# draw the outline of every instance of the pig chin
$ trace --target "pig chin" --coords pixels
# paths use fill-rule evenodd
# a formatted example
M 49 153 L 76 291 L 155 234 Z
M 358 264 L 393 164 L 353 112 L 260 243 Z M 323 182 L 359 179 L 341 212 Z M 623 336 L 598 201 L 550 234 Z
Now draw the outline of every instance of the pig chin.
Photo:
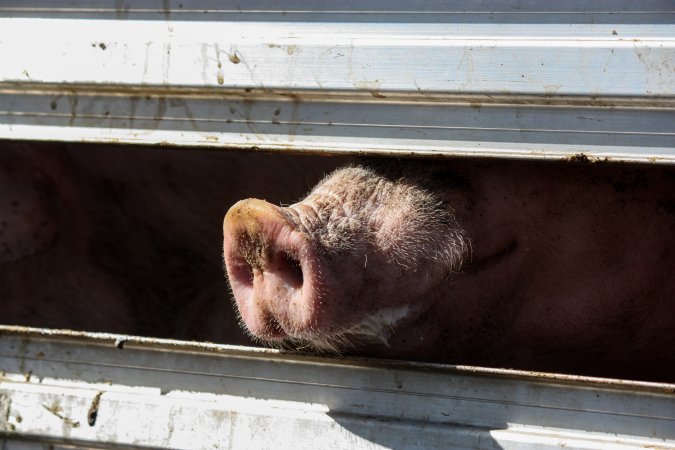
M 350 326 L 344 330 L 333 334 L 319 335 L 294 343 L 296 347 L 308 347 L 320 352 L 339 353 L 353 349 L 361 349 L 389 347 L 390 341 L 395 334 L 398 324 L 404 321 L 414 314 L 415 310 L 411 305 L 404 305 L 399 307 L 385 308 L 367 315 L 364 319 Z

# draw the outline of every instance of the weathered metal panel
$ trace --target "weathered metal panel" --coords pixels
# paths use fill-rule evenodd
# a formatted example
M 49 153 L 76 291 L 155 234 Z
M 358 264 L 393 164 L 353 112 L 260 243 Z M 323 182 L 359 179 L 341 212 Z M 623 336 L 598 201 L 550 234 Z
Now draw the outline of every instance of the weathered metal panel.
M 18 139 L 132 143 L 342 153 L 441 155 L 675 163 L 675 8 L 672 1 L 550 1 L 452 2 L 364 1 L 360 2 L 248 1 L 245 5 L 201 0 L 97 2 L 78 0 L 0 1 L 0 139 Z M 6 448 L 71 447 L 365 448 L 675 448 L 675 385 L 626 382 L 498 370 L 362 360 L 324 359 L 272 351 L 114 336 L 0 327 L 0 428 Z
M 470 155 L 539 158 L 581 157 L 675 163 L 675 9 L 670 1 L 635 2 L 616 0 L 589 3 L 536 1 L 466 2 L 303 2 L 205 2 L 134 1 L 111 3 L 84 1 L 4 1 L 0 6 L 0 138 L 139 143 L 340 152 L 433 155 Z
M 357 359 L 327 359 L 260 349 L 106 335 L 0 327 L 0 428 L 6 445 L 50 444 L 190 448 L 526 448 L 558 447 L 579 448 L 675 448 L 675 386 L 501 370 Z

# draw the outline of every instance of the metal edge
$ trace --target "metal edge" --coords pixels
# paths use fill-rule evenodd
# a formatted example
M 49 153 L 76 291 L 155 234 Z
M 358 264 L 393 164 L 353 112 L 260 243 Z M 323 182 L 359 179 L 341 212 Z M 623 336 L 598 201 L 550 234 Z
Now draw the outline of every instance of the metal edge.
M 270 359 L 280 362 L 302 362 L 303 364 L 332 365 L 369 368 L 384 368 L 424 372 L 445 373 L 465 376 L 490 377 L 559 384 L 623 390 L 630 390 L 634 392 L 657 393 L 675 396 L 675 384 L 627 380 L 509 369 L 393 360 L 351 356 L 319 355 L 301 352 L 257 347 L 250 347 L 206 342 L 186 341 L 126 335 L 57 329 L 34 328 L 10 325 L 0 325 L 0 340 L 4 334 L 27 339 L 44 339 L 61 340 L 95 346 L 178 352 L 181 353 L 259 359 Z

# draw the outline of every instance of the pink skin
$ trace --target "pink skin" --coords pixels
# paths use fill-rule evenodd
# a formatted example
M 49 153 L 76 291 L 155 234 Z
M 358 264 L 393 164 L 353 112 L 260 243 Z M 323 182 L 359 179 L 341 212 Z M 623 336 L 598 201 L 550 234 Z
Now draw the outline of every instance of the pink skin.
M 315 347 L 327 349 L 344 347 L 345 341 L 358 339 L 361 345 L 370 345 L 388 339 L 388 328 L 375 336 L 351 331 L 349 337 L 343 334 L 349 326 L 362 327 L 363 318 L 372 315 L 398 316 L 409 321 L 419 308 L 410 305 L 410 299 L 426 295 L 437 283 L 436 278 L 444 279 L 451 269 L 452 263 L 440 264 L 443 259 L 460 257 L 432 251 L 422 252 L 409 246 L 385 245 L 369 240 L 371 235 L 396 239 L 396 234 L 414 232 L 423 247 L 458 237 L 449 229 L 446 238 L 424 245 L 424 236 L 435 223 L 417 219 L 401 220 L 408 213 L 414 213 L 407 204 L 397 204 L 395 216 L 389 216 L 389 208 L 379 208 L 380 191 L 375 184 L 369 182 L 370 173 L 355 171 L 353 182 L 361 180 L 370 185 L 360 193 L 372 192 L 372 197 L 346 194 L 347 205 L 331 186 L 330 178 L 322 184 L 325 192 L 317 188 L 305 202 L 281 208 L 259 200 L 250 199 L 237 203 L 228 213 L 224 222 L 224 255 L 229 278 L 243 321 L 254 336 L 264 340 L 279 341 L 286 339 L 311 342 Z M 424 195 L 413 186 L 393 186 L 390 193 L 415 202 L 414 194 Z M 325 228 L 334 230 L 332 235 L 316 229 L 317 223 L 321 223 L 323 214 L 330 214 L 332 222 Z M 365 219 L 370 223 L 357 229 L 350 228 Z M 373 208 L 367 217 L 360 217 L 360 211 L 367 211 L 370 204 Z M 350 236 L 346 242 L 339 242 L 343 235 Z M 333 214 L 333 207 L 339 208 L 340 214 Z
M 423 280 L 405 280 L 399 267 L 381 267 L 377 274 L 361 270 L 361 266 L 353 266 L 349 260 L 340 260 L 324 253 L 302 232 L 297 230 L 287 217 L 288 211 L 265 202 L 251 199 L 239 202 L 231 208 L 224 223 L 224 251 L 226 267 L 235 300 L 248 329 L 254 336 L 267 340 L 279 340 L 287 338 L 303 339 L 312 337 L 317 330 L 322 334 L 333 328 L 334 314 L 339 314 L 352 323 L 358 322 L 374 306 L 353 304 L 351 309 L 338 309 L 339 303 L 326 301 L 326 298 L 353 296 L 366 285 L 377 292 L 379 298 L 393 298 L 397 290 L 404 284 L 424 285 Z M 366 267 L 368 254 L 373 261 L 379 258 L 373 249 L 361 248 L 359 253 L 364 255 L 363 263 Z M 389 283 L 385 280 L 397 278 L 399 283 Z M 251 261 L 250 251 L 259 252 Z M 381 307 L 392 307 L 388 302 L 382 302 Z
M 425 259 L 424 255 L 462 240 L 447 240 L 448 229 L 427 241 L 424 232 L 435 228 L 423 221 L 408 229 L 402 222 L 413 218 L 391 186 L 407 182 L 399 176 L 380 178 L 377 173 L 361 176 L 355 168 L 338 171 L 319 185 L 305 200 L 284 209 L 256 200 L 241 201 L 229 211 L 224 223 L 224 260 L 242 319 L 253 336 L 277 345 L 289 341 L 318 348 L 408 359 L 674 381 L 675 367 L 675 325 L 675 198 L 675 177 L 672 172 L 621 167 L 599 167 L 455 162 L 443 178 L 463 180 L 450 189 L 441 185 L 432 194 L 452 207 L 457 227 L 472 245 L 455 252 L 454 264 L 437 257 Z M 404 315 L 396 315 L 382 326 L 382 340 L 343 333 L 368 317 L 377 317 L 386 307 L 399 312 L 408 305 Z M 303 284 L 289 295 L 269 269 L 302 271 Z M 354 242 L 335 252 L 330 228 L 347 219 Z M 265 242 L 265 251 L 252 258 L 258 269 L 247 270 L 241 241 Z M 278 251 L 293 253 L 296 265 L 279 265 L 274 258 Z M 385 251 L 394 242 L 413 266 Z M 407 179 L 433 190 L 422 169 L 422 175 L 410 175 Z M 373 227 L 373 222 L 391 228 L 386 234 Z M 361 195 L 378 201 L 355 201 Z
M 276 207 L 268 208 L 266 203 L 253 201 L 244 205 L 240 202 L 232 208 L 233 214 L 255 216 L 257 221 L 248 223 L 248 229 L 242 226 L 243 220 L 225 222 L 224 239 L 225 254 L 228 255 L 227 268 L 233 292 L 239 308 L 248 319 L 249 328 L 253 334 L 269 339 L 281 338 L 286 334 L 282 330 L 290 327 L 292 322 L 296 330 L 304 330 L 312 327 L 311 317 L 307 313 L 315 308 L 313 294 L 319 290 L 314 272 L 312 250 L 307 239 L 291 227 L 278 212 Z M 275 243 L 274 253 L 268 256 L 263 279 L 263 271 L 246 260 L 245 251 L 238 252 L 233 249 L 243 244 L 237 243 L 237 237 L 249 231 L 253 227 L 257 227 L 256 234 L 262 235 Z M 265 247 L 267 243 L 259 242 L 254 244 Z

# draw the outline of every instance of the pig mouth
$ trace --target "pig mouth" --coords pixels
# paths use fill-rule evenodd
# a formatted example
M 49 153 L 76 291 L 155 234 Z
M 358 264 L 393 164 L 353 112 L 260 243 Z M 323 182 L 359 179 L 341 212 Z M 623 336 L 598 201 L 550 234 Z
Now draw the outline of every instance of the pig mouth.
M 325 330 L 316 333 L 310 332 L 294 336 L 288 335 L 279 339 L 263 338 L 249 332 L 249 337 L 257 343 L 274 348 L 286 350 L 310 351 L 315 353 L 340 355 L 371 348 L 389 348 L 391 339 L 396 333 L 398 324 L 411 316 L 414 308 L 409 305 L 399 307 L 385 308 L 370 314 L 358 322 L 343 329 Z
M 369 314 L 365 318 L 343 330 L 332 334 L 327 333 L 317 336 L 313 336 L 298 342 L 293 342 L 296 348 L 308 348 L 318 352 L 339 354 L 349 350 L 373 347 L 390 347 L 390 339 L 395 335 L 398 324 L 412 315 L 414 308 L 410 305 L 405 305 L 398 307 L 384 308 Z

